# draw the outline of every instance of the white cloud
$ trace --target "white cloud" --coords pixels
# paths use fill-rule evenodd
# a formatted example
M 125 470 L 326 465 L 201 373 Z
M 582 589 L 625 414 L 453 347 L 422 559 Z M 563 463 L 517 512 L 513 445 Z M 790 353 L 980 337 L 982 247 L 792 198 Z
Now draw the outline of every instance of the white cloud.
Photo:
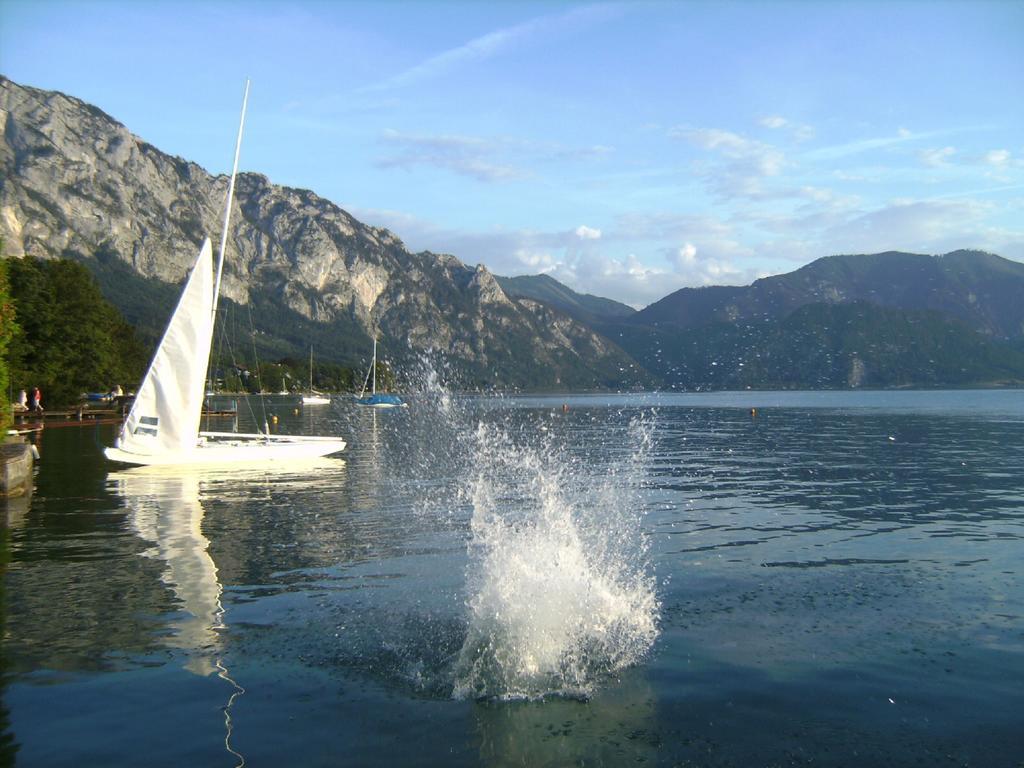
M 964 247 L 979 247 L 978 236 L 990 206 L 974 200 L 934 200 L 930 201 L 898 200 L 877 209 L 860 213 L 823 232 L 821 239 L 838 252 L 872 252 L 896 249 L 916 252 L 937 253 Z
M 794 128 L 793 135 L 794 139 L 798 142 L 806 142 L 816 137 L 816 131 L 814 127 L 806 125 L 802 125 Z
M 695 244 L 704 256 L 725 259 L 742 259 L 754 256 L 754 251 L 740 242 L 740 235 L 735 225 L 713 216 L 669 213 L 652 213 L 648 214 L 627 214 L 617 219 L 613 230 L 605 235 L 606 240 L 617 242 L 641 241 L 666 243 L 681 242 Z
M 1009 166 L 1011 161 L 1011 154 L 1008 150 L 1002 149 L 996 149 L 986 153 L 984 157 L 984 162 L 988 165 L 998 168 L 1004 168 Z
M 430 166 L 447 170 L 460 175 L 486 182 L 504 181 L 526 177 L 526 172 L 511 165 L 494 159 L 495 155 L 502 156 L 505 141 L 458 135 L 440 135 L 426 136 L 405 134 L 389 129 L 382 135 L 382 141 L 395 150 L 391 155 L 377 162 L 378 167 L 410 170 L 417 166 Z
M 756 277 L 751 270 L 742 270 L 734 266 L 735 260 L 751 256 L 750 252 L 733 239 L 729 226 L 711 218 L 663 214 L 659 215 L 623 217 L 612 232 L 602 231 L 600 238 L 581 238 L 578 230 L 599 231 L 585 226 L 563 231 L 545 232 L 525 230 L 467 231 L 445 229 L 418 218 L 394 211 L 351 209 L 354 216 L 369 223 L 393 229 L 412 251 L 426 250 L 452 254 L 468 264 L 482 263 L 498 275 L 548 274 L 577 291 L 611 298 L 639 308 L 653 302 L 682 287 L 713 284 L 717 282 L 748 282 Z M 608 250 L 623 246 L 632 247 L 636 241 L 667 234 L 684 244 L 674 250 L 679 263 L 650 267 L 634 249 L 623 256 L 609 255 Z M 649 253 L 656 255 L 663 252 L 654 246 Z M 683 231 L 691 234 L 677 237 Z
M 498 275 L 548 274 L 579 292 L 605 296 L 640 308 L 686 286 L 746 285 L 765 274 L 783 272 L 826 255 L 837 253 L 871 253 L 894 250 L 939 254 L 960 248 L 982 248 L 1010 258 L 1024 258 L 1024 230 L 1014 226 L 1010 208 L 969 198 L 895 199 L 884 205 L 867 207 L 859 199 L 835 194 L 829 190 L 810 187 L 803 190 L 805 204 L 786 210 L 749 210 L 725 220 L 713 216 L 664 212 L 621 216 L 599 230 L 587 224 L 556 231 L 513 230 L 469 231 L 444 228 L 394 211 L 352 211 L 360 219 L 392 228 L 413 251 L 428 250 L 453 254 L 467 264 L 482 263 Z M 999 228 L 994 223 L 999 215 L 1012 223 Z
M 676 249 L 670 257 L 670 261 L 678 271 L 696 264 L 697 248 L 691 243 L 687 242 L 681 247 Z
M 714 164 L 704 176 L 707 187 L 720 198 L 727 199 L 735 197 L 762 198 L 772 194 L 761 185 L 764 179 L 779 175 L 785 164 L 785 156 L 780 150 L 770 145 L 721 129 L 706 129 L 676 128 L 669 132 L 670 137 L 685 140 L 696 146 L 716 153 L 725 158 L 725 162 Z
M 454 134 L 413 134 L 387 129 L 380 136 L 380 141 L 388 150 L 388 154 L 376 162 L 377 167 L 410 170 L 422 166 L 437 168 L 482 182 L 503 182 L 529 178 L 535 175 L 529 168 L 561 162 L 574 163 L 591 161 L 607 156 L 613 149 L 600 145 L 578 148 L 547 141 L 539 142 L 505 136 L 485 137 Z
M 783 117 L 775 115 L 776 116 L 768 116 L 763 118 L 758 122 L 763 126 L 774 130 L 782 128 L 788 125 L 788 121 Z
M 575 231 L 576 236 L 581 240 L 596 240 L 601 238 L 602 234 L 601 230 L 589 227 L 585 225 L 580 225 Z
M 916 134 L 904 128 L 899 128 L 894 136 L 887 136 L 855 140 L 844 144 L 820 148 L 806 153 L 804 157 L 809 160 L 831 160 L 872 151 L 888 149 L 906 143 L 939 136 L 941 132 L 933 132 Z
M 669 249 L 665 255 L 671 267 L 672 272 L 680 286 L 690 287 L 729 284 L 746 284 L 757 278 L 752 269 L 740 269 L 730 259 L 699 256 L 697 247 L 692 242 L 687 242 L 681 247 Z
M 677 128 L 669 131 L 670 137 L 685 139 L 696 145 L 706 149 L 720 151 L 730 157 L 739 157 L 753 153 L 760 143 L 745 138 L 735 133 L 721 129 L 701 129 Z
M 645 265 L 633 252 L 622 258 L 608 256 L 595 252 L 575 254 L 569 257 L 549 274 L 578 291 L 612 298 L 638 308 L 645 306 L 684 286 L 684 279 L 669 270 Z
M 778 131 L 786 128 L 785 133 L 791 137 L 795 142 L 800 143 L 810 140 L 816 135 L 816 131 L 812 126 L 794 123 L 786 118 L 779 115 L 769 115 L 758 120 L 758 124 L 773 131 Z
M 940 149 L 938 148 L 926 149 L 921 152 L 922 162 L 926 165 L 932 167 L 940 167 L 948 165 L 948 160 L 956 154 L 956 149 L 951 146 L 947 146 Z

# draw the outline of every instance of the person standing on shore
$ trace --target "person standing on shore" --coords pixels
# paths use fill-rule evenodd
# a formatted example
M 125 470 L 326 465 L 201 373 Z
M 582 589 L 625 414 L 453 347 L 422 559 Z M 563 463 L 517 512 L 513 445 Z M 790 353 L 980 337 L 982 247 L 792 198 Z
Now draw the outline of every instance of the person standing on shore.
M 37 413 L 42 413 L 44 409 L 42 405 L 42 393 L 40 389 L 36 387 L 33 387 L 29 398 L 28 409 L 29 411 Z

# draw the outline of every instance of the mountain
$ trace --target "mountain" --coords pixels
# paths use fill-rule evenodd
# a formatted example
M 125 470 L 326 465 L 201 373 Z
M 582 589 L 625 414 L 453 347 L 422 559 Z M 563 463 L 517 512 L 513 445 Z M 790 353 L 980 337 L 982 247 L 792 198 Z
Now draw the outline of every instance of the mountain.
M 697 389 L 820 389 L 959 386 L 1019 386 L 1024 384 L 1024 343 L 995 340 L 946 315 L 934 311 L 895 309 L 859 301 L 845 304 L 812 303 L 803 306 L 780 319 L 760 319 L 738 322 L 719 322 L 689 328 L 661 325 L 653 327 L 621 325 L 615 337 L 670 388 Z
M 508 277 L 496 276 L 497 281 L 508 296 L 516 298 L 527 298 L 549 305 L 582 322 L 591 325 L 597 322 L 617 321 L 634 315 L 637 311 L 629 306 L 613 300 L 588 294 L 579 294 L 547 274 L 527 276 Z
M 790 273 L 766 278 L 744 287 L 687 288 L 675 292 L 633 315 L 629 322 L 647 326 L 669 323 L 686 329 L 716 322 L 734 322 L 782 318 L 808 303 L 841 304 L 862 301 L 885 307 L 912 310 L 932 310 L 957 319 L 987 335 L 1006 339 L 1024 335 L 1024 264 L 979 251 L 958 251 L 939 256 L 894 252 L 866 255 L 844 255 L 825 257 Z
M 577 293 L 548 276 L 501 278 L 450 255 L 409 251 L 392 232 L 364 224 L 314 192 L 276 185 L 262 175 L 247 172 L 238 178 L 223 286 L 223 325 L 239 329 L 238 350 L 258 347 L 262 359 L 305 358 L 312 343 L 320 360 L 363 369 L 375 331 L 396 370 L 417 371 L 422 357 L 440 356 L 451 386 L 516 388 L 675 387 L 804 387 L 990 385 L 1024 383 L 1024 265 L 978 251 L 959 251 L 939 256 L 895 252 L 825 257 L 787 274 L 765 278 L 747 286 L 682 289 L 638 312 L 611 300 Z M 0 232 L 7 257 L 71 258 L 88 266 L 104 293 L 151 345 L 158 339 L 204 236 L 218 234 L 228 179 L 154 148 L 100 110 L 68 95 L 20 86 L 0 76 Z
M 620 322 L 598 324 L 596 328 L 615 341 L 668 386 L 688 388 L 811 388 L 1022 385 L 1024 374 L 1024 265 L 979 251 L 958 251 L 940 256 L 890 252 L 877 254 L 834 256 L 818 260 L 790 273 L 761 279 L 748 286 L 682 289 Z
M 460 386 L 587 388 L 616 385 L 635 364 L 619 347 L 555 307 L 523 295 L 510 298 L 485 266 L 470 267 L 451 255 L 409 252 L 392 232 L 363 224 L 314 192 L 276 185 L 260 174 L 244 173 L 238 177 L 221 294 L 247 329 L 250 323 L 262 354 L 302 356 L 313 341 L 320 359 L 360 366 L 369 353 L 370 334 L 379 329 L 384 348 L 400 367 L 432 352 L 444 355 Z M 0 76 L 0 231 L 7 257 L 73 258 L 91 268 L 108 298 L 151 339 L 160 331 L 204 237 L 218 234 L 228 177 L 211 175 L 196 164 L 162 152 L 95 107 L 64 94 L 25 87 Z

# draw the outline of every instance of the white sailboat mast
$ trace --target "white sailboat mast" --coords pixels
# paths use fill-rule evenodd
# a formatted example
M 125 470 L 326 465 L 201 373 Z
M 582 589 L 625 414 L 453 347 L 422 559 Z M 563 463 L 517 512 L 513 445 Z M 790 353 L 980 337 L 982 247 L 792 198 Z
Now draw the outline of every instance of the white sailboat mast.
M 372 364 L 371 368 L 372 372 L 372 387 L 371 394 L 375 396 L 376 390 L 376 353 L 377 345 L 376 338 L 374 335 L 373 344 L 373 349 Z
M 217 263 L 213 300 L 213 315 L 216 316 L 224 261 L 231 209 L 240 153 L 247 102 L 251 82 L 247 79 L 245 85 L 240 122 L 237 137 L 232 170 L 229 185 Z

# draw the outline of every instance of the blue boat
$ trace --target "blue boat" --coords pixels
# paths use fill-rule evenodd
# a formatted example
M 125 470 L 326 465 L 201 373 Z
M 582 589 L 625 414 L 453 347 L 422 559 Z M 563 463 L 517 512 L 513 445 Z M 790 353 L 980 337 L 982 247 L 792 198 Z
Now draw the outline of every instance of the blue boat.
M 383 408 L 406 407 L 408 406 L 399 396 L 391 394 L 376 394 L 376 355 L 377 343 L 374 335 L 373 344 L 373 352 L 371 365 L 366 377 L 360 394 L 355 401 L 357 405 L 368 407 Z M 370 395 L 365 394 L 368 383 L 370 387 Z
M 362 396 L 356 399 L 356 404 L 359 405 L 382 408 L 397 407 L 407 407 L 407 405 L 399 396 L 391 394 L 373 394 L 368 396 Z

